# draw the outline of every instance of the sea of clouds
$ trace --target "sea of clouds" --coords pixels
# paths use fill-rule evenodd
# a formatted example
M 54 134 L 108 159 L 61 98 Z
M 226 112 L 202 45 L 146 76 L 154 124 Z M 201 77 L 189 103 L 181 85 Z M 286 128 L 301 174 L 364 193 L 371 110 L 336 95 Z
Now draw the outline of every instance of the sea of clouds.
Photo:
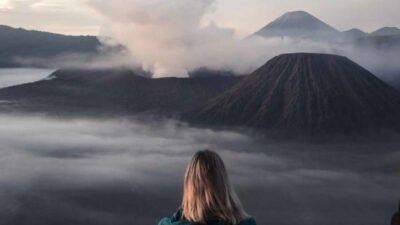
M 141 225 L 156 224 L 161 217 L 169 215 L 179 206 L 183 175 L 187 162 L 195 151 L 208 148 L 218 151 L 226 162 L 231 178 L 248 212 L 262 224 L 349 224 L 386 224 L 398 204 L 400 183 L 399 176 L 400 144 L 396 142 L 312 144 L 289 142 L 277 142 L 245 133 L 194 128 L 175 121 L 139 121 L 134 118 L 108 119 L 65 119 L 35 115 L 17 115 L 1 114 L 0 119 L 0 191 L 0 224 L 109 224 L 137 224 Z

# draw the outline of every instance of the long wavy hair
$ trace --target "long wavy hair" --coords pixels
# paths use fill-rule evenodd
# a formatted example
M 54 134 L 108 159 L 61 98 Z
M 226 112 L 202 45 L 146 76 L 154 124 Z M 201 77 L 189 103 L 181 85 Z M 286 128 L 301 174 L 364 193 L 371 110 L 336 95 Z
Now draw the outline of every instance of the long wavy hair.
M 220 156 L 215 152 L 208 150 L 204 150 L 196 153 L 192 158 L 187 167 L 184 179 L 183 198 L 181 206 L 183 219 L 196 223 L 207 224 L 207 222 L 216 220 L 221 221 L 226 224 L 235 225 L 239 223 L 248 216 L 244 210 L 232 186 L 229 181 L 228 175 L 224 164 Z

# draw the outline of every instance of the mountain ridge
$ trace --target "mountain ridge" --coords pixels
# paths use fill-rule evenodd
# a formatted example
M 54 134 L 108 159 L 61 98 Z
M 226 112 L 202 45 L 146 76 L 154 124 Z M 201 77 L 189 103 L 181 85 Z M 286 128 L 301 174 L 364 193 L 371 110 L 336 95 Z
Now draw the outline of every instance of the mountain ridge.
M 156 112 L 160 114 L 173 114 L 180 110 L 188 110 L 223 92 L 241 79 L 243 77 L 231 76 L 210 76 L 191 78 L 150 78 L 148 74 L 142 71 L 136 71 L 120 68 L 122 69 L 64 69 L 56 71 L 45 79 L 30 83 L 0 89 L 0 104 L 6 102 L 5 109 L 11 104 L 18 111 L 26 112 L 30 111 L 61 115 L 78 113 L 115 114 L 126 114 L 146 112 Z
M 17 59 L 41 58 L 45 59 L 48 58 L 52 58 L 69 54 L 74 54 L 93 55 L 97 54 L 101 44 L 98 38 L 94 36 L 76 36 L 59 34 L 41 31 L 29 30 L 21 28 L 15 28 L 8 26 L 0 25 L 0 67 L 18 67 L 25 65 Z
M 380 28 L 375 31 L 370 33 L 369 35 L 372 36 L 381 36 L 396 35 L 400 35 L 400 29 L 396 27 L 383 27 L 381 28 Z
M 285 37 L 296 38 L 302 38 L 323 41 L 339 41 L 344 38 L 345 40 L 378 36 L 385 36 L 400 35 L 400 29 L 396 27 L 383 27 L 369 33 L 363 31 L 357 28 L 341 31 L 313 15 L 305 11 L 300 10 L 296 11 L 292 11 L 282 14 L 281 16 L 270 22 L 248 37 L 260 36 L 266 38 L 281 38 Z

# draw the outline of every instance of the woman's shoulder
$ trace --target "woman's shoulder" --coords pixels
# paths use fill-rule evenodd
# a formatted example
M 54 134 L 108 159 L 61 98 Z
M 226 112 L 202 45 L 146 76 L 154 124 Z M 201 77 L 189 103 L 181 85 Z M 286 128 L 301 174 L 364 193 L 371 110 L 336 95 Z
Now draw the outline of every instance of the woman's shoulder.
M 158 224 L 159 225 L 194 225 L 190 222 L 182 219 L 180 210 L 179 210 L 173 214 L 174 215 L 168 217 L 164 217 Z M 242 220 L 238 225 L 258 225 L 253 217 L 249 217 L 247 218 Z
M 162 218 L 158 224 L 159 225 L 190 225 L 192 224 L 186 221 L 180 220 L 175 220 L 171 217 L 164 217 L 163 220 Z
M 160 225 L 185 225 L 188 223 L 184 223 L 183 221 L 175 221 L 172 219 L 170 218 L 172 217 L 166 217 L 162 219 L 161 219 L 159 223 L 157 224 Z
M 191 223 L 187 221 L 181 219 L 181 213 L 179 209 L 177 212 L 176 212 L 172 215 L 168 217 L 164 217 L 163 220 L 162 218 L 158 225 L 191 225 Z
M 257 224 L 254 218 L 253 217 L 249 217 L 245 219 L 240 222 L 239 225 L 257 225 Z

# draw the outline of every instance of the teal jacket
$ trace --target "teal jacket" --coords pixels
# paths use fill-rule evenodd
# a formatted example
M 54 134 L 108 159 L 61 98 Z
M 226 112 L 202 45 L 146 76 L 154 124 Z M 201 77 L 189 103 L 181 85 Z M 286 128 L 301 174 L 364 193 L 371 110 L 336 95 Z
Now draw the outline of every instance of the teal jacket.
M 181 218 L 181 212 L 180 210 L 176 212 L 172 215 L 173 216 L 163 218 L 159 223 L 158 225 L 196 225 L 192 223 Z M 252 218 L 247 218 L 239 223 L 238 225 L 257 225 L 255 220 Z M 219 221 L 211 221 L 206 225 L 225 225 Z

